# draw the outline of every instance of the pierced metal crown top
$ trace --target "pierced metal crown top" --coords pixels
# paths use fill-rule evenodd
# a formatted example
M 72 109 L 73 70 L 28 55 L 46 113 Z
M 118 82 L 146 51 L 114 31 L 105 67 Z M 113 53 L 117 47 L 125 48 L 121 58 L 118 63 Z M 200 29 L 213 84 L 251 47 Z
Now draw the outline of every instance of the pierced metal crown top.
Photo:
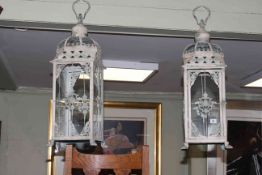
M 72 35 L 65 39 L 60 42 L 57 48 L 57 51 L 56 58 L 60 60 L 74 60 L 89 59 L 91 58 L 90 53 L 93 52 L 93 53 L 97 51 L 99 56 L 101 51 L 99 44 L 88 36 L 88 31 L 86 27 L 84 26 L 83 21 L 85 18 L 91 7 L 90 3 L 86 0 L 82 0 L 85 4 L 87 4 L 87 8 L 85 9 L 83 13 L 78 13 L 76 9 L 76 6 L 81 0 L 77 0 L 72 4 L 72 9 L 75 15 L 77 20 L 77 24 L 72 28 Z M 81 7 L 83 7 L 82 4 Z
M 199 66 L 224 66 L 224 55 L 221 48 L 218 45 L 210 43 L 210 36 L 208 32 L 206 31 L 205 27 L 209 18 L 210 18 L 211 13 L 210 9 L 204 6 L 199 6 L 193 9 L 193 16 L 196 21 L 197 25 L 199 25 L 199 29 L 195 35 L 195 43 L 191 44 L 184 49 L 183 56 L 184 64 L 186 65 Z M 203 19 L 203 17 L 197 17 L 201 15 L 197 15 L 197 11 L 202 11 L 203 13 L 203 9 L 206 13 L 206 15 Z

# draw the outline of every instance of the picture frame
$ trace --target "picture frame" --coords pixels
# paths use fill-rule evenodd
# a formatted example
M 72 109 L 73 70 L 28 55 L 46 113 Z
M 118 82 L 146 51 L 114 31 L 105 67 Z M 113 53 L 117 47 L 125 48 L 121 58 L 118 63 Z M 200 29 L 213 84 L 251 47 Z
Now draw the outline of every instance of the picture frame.
M 236 160 L 242 157 L 246 150 L 250 149 L 250 145 L 247 143 L 247 139 L 251 139 L 253 131 L 258 125 L 261 130 L 262 120 L 262 101 L 248 101 L 232 100 L 228 102 L 227 108 L 228 136 L 228 140 L 230 145 L 234 147 L 230 150 L 224 151 L 219 148 L 216 149 L 216 160 L 212 162 L 212 158 L 210 158 L 211 167 L 216 168 L 215 172 L 218 174 L 227 175 L 233 175 L 232 160 Z M 241 137 L 236 138 L 234 135 L 235 131 L 242 132 Z M 245 132 L 250 132 L 249 134 L 245 134 Z M 244 173 L 247 175 L 249 174 Z M 235 170 L 236 172 L 236 167 Z
M 153 167 L 150 167 L 150 174 L 155 175 L 161 175 L 161 103 L 135 102 L 104 102 L 104 108 L 105 124 L 109 120 L 132 121 L 137 121 L 144 122 L 144 126 L 145 132 L 143 135 L 144 139 L 144 144 L 150 145 L 149 148 L 149 159 L 150 159 L 149 163 L 151 166 L 154 165 Z
M 123 132 L 133 146 L 127 148 L 136 148 L 142 144 L 149 145 L 149 157 L 150 171 L 149 169 L 151 175 L 161 175 L 161 121 L 162 115 L 161 107 L 162 109 L 161 103 L 141 102 L 127 102 L 105 101 L 104 104 L 104 130 L 114 130 L 117 128 L 116 124 L 120 122 L 123 128 Z M 47 175 L 58 175 L 63 174 L 63 163 L 61 163 L 64 157 L 60 156 L 52 157 L 52 149 L 53 148 L 49 147 L 48 152 L 48 160 Z M 49 141 L 51 138 L 52 127 L 52 122 L 49 120 Z M 126 132 L 126 128 L 127 126 L 129 131 L 135 129 L 135 132 Z M 51 106 L 50 104 L 49 119 L 52 112 Z M 104 137 L 108 139 L 108 136 L 104 131 Z M 106 148 L 108 148 L 108 145 L 102 145 Z M 114 153 L 113 151 L 109 153 Z

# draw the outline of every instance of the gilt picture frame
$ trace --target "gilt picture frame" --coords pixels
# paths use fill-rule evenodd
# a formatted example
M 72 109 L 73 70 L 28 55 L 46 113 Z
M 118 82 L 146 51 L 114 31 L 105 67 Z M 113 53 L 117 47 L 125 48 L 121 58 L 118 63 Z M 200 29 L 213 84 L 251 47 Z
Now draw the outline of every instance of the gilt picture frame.
M 121 129 L 123 133 L 129 142 L 128 143 L 133 146 L 128 147 L 123 151 L 131 151 L 136 148 L 142 145 L 142 144 L 149 145 L 149 151 L 150 175 L 161 175 L 161 112 L 162 114 L 161 107 L 162 109 L 161 103 L 141 102 L 121 102 L 105 101 L 104 104 L 104 139 L 108 139 L 109 135 L 115 133 L 120 122 L 122 128 Z M 52 157 L 52 149 L 53 148 L 49 147 L 48 152 L 48 158 L 47 175 L 58 175 L 63 174 L 63 163 L 60 162 L 64 159 L 60 156 Z M 118 152 L 114 152 L 111 150 L 108 151 L 108 145 L 103 143 L 103 148 L 109 152 L 106 153 L 120 153 Z M 51 137 L 52 132 L 51 128 L 52 124 L 49 120 L 49 140 Z M 52 113 L 50 104 L 50 108 L 49 119 Z M 132 130 L 132 132 L 129 131 Z
M 161 175 L 161 103 L 135 102 L 105 102 L 104 105 L 105 126 L 108 121 L 117 121 L 128 122 L 125 124 L 134 125 L 140 125 L 140 129 L 142 124 L 143 126 L 144 133 L 135 132 L 135 134 L 138 134 L 138 142 L 133 144 L 137 146 L 141 143 L 149 145 L 150 173 L 152 175 Z

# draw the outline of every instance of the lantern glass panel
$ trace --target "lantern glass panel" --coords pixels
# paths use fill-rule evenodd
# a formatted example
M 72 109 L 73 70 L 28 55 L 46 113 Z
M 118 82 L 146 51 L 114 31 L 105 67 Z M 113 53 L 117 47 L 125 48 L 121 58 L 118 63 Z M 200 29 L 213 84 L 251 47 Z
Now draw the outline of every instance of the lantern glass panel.
M 98 117 L 101 116 L 102 116 L 102 108 L 103 104 L 102 99 L 102 89 L 103 85 L 101 84 L 102 82 L 103 77 L 102 75 L 103 71 L 100 66 L 96 66 L 94 69 L 94 94 L 93 117 L 93 122 L 94 134 L 98 136 L 102 134 L 100 133 L 103 126 L 102 127 L 103 123 L 99 120 L 102 120 Z
M 98 70 L 96 67 L 94 75 L 94 117 L 96 117 L 98 115 L 99 111 L 98 112 L 99 100 L 99 95 L 101 94 L 100 89 L 99 87 L 101 86 L 99 80 L 99 74 L 97 70 Z
M 194 137 L 220 137 L 221 135 L 221 123 L 220 119 L 219 98 L 219 89 L 217 85 L 214 81 L 210 73 L 208 72 L 202 72 L 197 75 L 197 76 L 191 88 L 191 118 L 192 122 L 191 127 L 192 127 L 191 132 L 191 136 Z
M 85 127 L 89 120 L 90 108 L 90 103 L 89 105 L 90 97 L 89 91 L 90 89 L 90 78 L 80 78 L 80 75 L 87 75 L 87 77 L 90 77 L 87 67 L 79 64 L 72 64 L 68 65 L 65 65 L 62 69 L 57 79 L 56 100 L 56 104 L 55 133 L 55 137 L 58 137 L 66 139 L 72 136 L 84 136 L 89 134 L 87 129 Z

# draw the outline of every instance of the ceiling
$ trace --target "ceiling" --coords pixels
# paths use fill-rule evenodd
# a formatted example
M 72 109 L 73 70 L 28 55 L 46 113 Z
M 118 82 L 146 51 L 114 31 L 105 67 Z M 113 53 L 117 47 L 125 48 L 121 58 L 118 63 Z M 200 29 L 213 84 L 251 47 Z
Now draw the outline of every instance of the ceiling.
M 171 37 L 149 36 L 110 34 L 96 34 L 92 33 L 88 35 L 98 42 L 102 48 L 102 59 L 106 59 L 135 61 L 159 63 L 159 71 L 147 81 L 143 83 L 133 83 L 105 82 L 105 91 L 121 91 L 177 92 L 182 92 L 181 79 L 182 81 L 182 53 L 184 48 L 193 42 L 193 38 L 181 38 Z M 55 57 L 56 47 L 59 42 L 70 35 L 70 32 L 60 31 L 27 30 L 23 31 L 9 28 L 0 28 L 0 77 L 1 81 L 0 86 L 1 89 L 14 89 L 18 87 L 24 87 L 51 88 L 52 80 L 51 76 L 52 70 L 51 60 Z M 225 61 L 227 65 L 226 74 L 226 88 L 227 92 L 242 93 L 262 93 L 262 88 L 242 88 L 241 83 L 245 78 L 257 72 L 262 71 L 262 42 L 231 40 L 223 40 L 212 40 L 212 42 L 221 46 L 225 55 Z

